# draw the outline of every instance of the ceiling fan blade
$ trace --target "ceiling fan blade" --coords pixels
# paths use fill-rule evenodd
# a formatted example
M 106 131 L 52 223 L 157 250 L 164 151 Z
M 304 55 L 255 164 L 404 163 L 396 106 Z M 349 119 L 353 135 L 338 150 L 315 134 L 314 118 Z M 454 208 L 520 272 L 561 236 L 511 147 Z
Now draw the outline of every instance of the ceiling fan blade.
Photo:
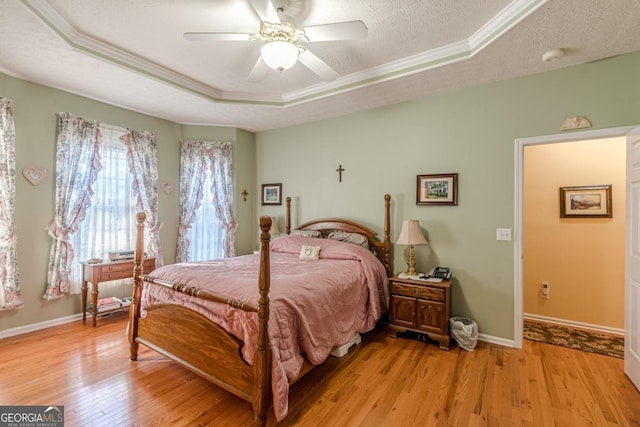
M 331 67 L 314 54 L 309 51 L 310 50 L 306 50 L 298 55 L 298 59 L 301 63 L 324 80 L 326 81 L 330 81 L 334 80 L 338 77 L 338 73 Z
M 269 70 L 269 68 L 261 57 L 260 57 L 252 69 L 248 77 L 248 82 L 257 82 L 263 80 L 266 76 L 266 75 Z
M 262 21 L 273 23 L 279 23 L 281 22 L 276 10 L 271 1 L 272 0 L 249 0 L 251 4 Z
M 344 40 L 363 39 L 367 37 L 368 29 L 363 21 L 355 20 L 357 21 L 352 21 L 319 25 L 303 28 L 305 34 L 311 42 L 322 41 Z
M 243 33 L 230 33 L 208 32 L 186 32 L 182 35 L 185 39 L 193 41 L 249 41 L 251 35 Z

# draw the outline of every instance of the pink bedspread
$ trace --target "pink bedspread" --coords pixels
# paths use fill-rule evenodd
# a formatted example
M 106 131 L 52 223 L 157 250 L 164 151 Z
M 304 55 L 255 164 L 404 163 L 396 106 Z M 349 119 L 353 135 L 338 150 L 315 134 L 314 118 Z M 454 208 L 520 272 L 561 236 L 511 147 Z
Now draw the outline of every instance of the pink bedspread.
M 281 420 L 287 415 L 289 382 L 298 376 L 303 362 L 303 354 L 312 364 L 320 364 L 327 358 L 334 347 L 345 344 L 358 332 L 367 332 L 373 328 L 377 319 L 388 309 L 389 298 L 386 271 L 383 265 L 371 252 L 357 245 L 333 240 L 308 238 L 297 236 L 283 236 L 271 242 L 271 274 L 269 335 L 272 352 L 272 387 L 276 419 Z M 258 305 L 258 286 L 259 254 L 212 261 L 168 265 L 152 271 L 151 276 L 215 292 L 224 296 L 242 300 Z M 243 357 L 251 365 L 257 341 L 257 314 L 244 312 L 221 304 L 199 301 L 193 297 L 174 293 L 162 287 L 146 285 L 142 295 L 142 318 L 146 315 L 145 306 L 160 302 L 169 302 L 183 305 L 201 313 L 244 342 Z M 300 260 L 301 245 L 321 246 L 319 260 Z

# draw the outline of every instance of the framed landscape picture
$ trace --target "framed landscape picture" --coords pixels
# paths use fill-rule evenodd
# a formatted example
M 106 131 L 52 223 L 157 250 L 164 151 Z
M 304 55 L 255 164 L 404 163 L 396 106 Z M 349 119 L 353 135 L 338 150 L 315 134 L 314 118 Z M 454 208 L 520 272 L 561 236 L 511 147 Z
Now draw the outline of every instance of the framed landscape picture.
M 281 183 L 275 184 L 262 184 L 262 205 L 282 205 L 281 193 L 282 187 Z
M 612 185 L 599 185 L 597 186 L 582 186 L 560 187 L 560 218 L 612 218 L 612 197 L 611 193 Z
M 417 175 L 417 197 L 416 201 L 417 205 L 457 205 L 457 187 L 458 173 L 450 173 L 448 174 Z

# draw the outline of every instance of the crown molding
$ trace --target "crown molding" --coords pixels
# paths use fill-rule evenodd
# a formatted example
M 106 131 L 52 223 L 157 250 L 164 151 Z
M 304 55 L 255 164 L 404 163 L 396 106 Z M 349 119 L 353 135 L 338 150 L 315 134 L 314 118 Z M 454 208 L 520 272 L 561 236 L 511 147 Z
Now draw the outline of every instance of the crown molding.
M 472 35 L 467 39 L 359 72 L 339 77 L 333 82 L 317 84 L 303 89 L 285 93 L 281 96 L 256 96 L 243 92 L 223 91 L 195 80 L 96 39 L 80 33 L 71 25 L 45 0 L 20 0 L 24 5 L 74 50 L 124 69 L 214 102 L 280 107 L 289 107 L 337 95 L 400 78 L 457 62 L 471 59 L 472 57 L 515 26 L 549 0 L 514 0 Z
M 464 60 L 471 59 L 472 57 L 515 26 L 549 0 L 514 0 L 468 39 L 437 48 L 360 72 L 340 77 L 335 82 L 316 85 L 302 90 L 290 92 L 283 95 L 283 101 L 288 104 L 296 104 L 361 88 L 418 73 Z

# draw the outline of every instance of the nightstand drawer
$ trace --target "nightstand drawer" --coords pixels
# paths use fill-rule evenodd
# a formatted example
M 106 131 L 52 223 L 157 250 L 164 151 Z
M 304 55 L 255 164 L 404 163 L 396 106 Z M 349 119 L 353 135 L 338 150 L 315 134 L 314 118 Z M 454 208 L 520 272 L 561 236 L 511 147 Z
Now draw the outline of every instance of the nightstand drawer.
M 418 286 L 414 286 L 410 285 L 392 282 L 392 288 L 391 290 L 392 294 L 418 298 L 421 299 L 427 299 L 432 301 L 445 302 L 445 293 L 443 289 L 434 288 Z
M 122 271 L 102 272 L 100 280 L 103 281 L 108 281 L 122 279 L 134 277 L 132 271 L 126 271 L 124 270 Z
M 103 265 L 101 269 L 103 274 L 107 273 L 111 273 L 124 272 L 131 273 L 131 277 L 133 274 L 133 269 L 131 265 L 131 263 L 127 262 L 123 263 L 115 263 L 111 265 Z
M 116 262 L 112 264 L 103 264 L 99 270 L 99 277 L 96 281 L 106 281 L 130 278 L 133 278 L 133 261 L 128 261 L 126 262 Z M 155 259 L 143 259 L 143 273 L 148 273 L 155 268 Z

